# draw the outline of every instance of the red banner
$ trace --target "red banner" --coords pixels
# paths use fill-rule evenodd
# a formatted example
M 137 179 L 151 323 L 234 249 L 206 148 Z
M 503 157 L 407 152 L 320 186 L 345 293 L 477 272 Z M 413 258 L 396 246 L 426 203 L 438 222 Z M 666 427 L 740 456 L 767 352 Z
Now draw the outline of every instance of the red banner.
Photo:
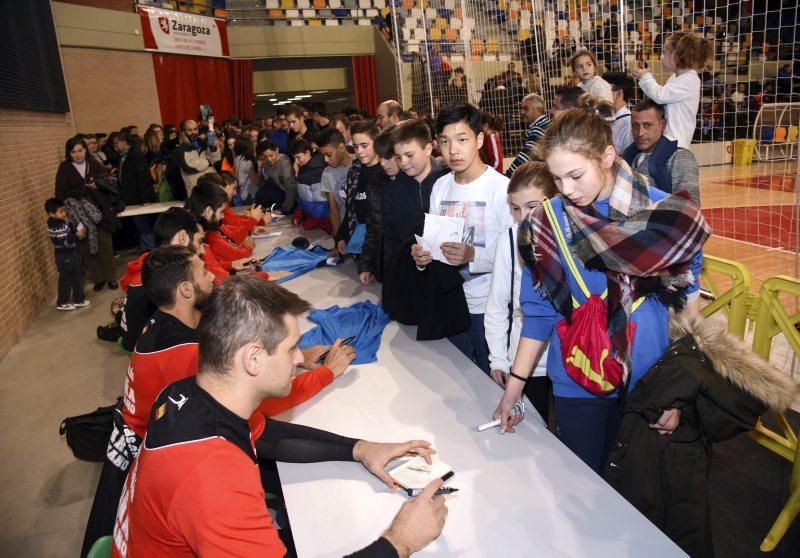
M 224 20 L 176 11 L 140 6 L 139 11 L 145 49 L 158 52 L 213 57 L 229 57 L 229 49 L 226 25 Z

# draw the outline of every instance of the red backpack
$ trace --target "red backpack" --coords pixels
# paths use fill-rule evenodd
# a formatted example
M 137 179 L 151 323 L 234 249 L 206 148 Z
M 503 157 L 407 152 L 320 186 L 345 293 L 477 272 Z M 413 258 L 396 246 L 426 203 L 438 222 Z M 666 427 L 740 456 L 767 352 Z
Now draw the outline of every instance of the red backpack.
M 586 299 L 584 303 L 580 305 L 573 295 L 573 310 L 570 324 L 564 318 L 555 326 L 560 340 L 563 363 L 569 377 L 579 385 L 594 395 L 607 395 L 615 391 L 623 382 L 625 377 L 623 364 L 614 356 L 607 328 L 607 306 L 605 302 L 607 291 L 598 296 L 590 293 L 578 269 L 562 231 L 555 216 L 550 200 L 543 202 L 545 212 L 552 225 L 555 237 L 569 269 Z M 636 323 L 630 322 L 628 329 L 628 342 L 632 348 L 636 327 Z M 644 300 L 644 296 L 635 301 L 632 311 L 636 310 Z

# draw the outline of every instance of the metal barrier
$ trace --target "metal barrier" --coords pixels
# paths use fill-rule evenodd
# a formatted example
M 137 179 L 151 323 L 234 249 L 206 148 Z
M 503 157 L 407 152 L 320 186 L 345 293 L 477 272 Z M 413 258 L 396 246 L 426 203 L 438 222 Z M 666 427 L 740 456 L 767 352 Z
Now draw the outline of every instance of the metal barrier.
M 708 289 L 715 299 L 701 310 L 702 316 L 707 317 L 721 310 L 725 313 L 728 321 L 728 331 L 743 339 L 746 330 L 751 282 L 751 275 L 747 268 L 740 263 L 717 257 L 705 255 L 701 277 L 704 287 Z M 723 291 L 711 273 L 720 273 L 730 278 L 732 285 L 727 291 Z
M 800 320 L 800 312 L 790 316 L 780 301 L 780 295 L 785 293 L 800 298 L 800 280 L 786 276 L 777 276 L 769 279 L 763 283 L 760 293 L 760 301 L 757 315 L 753 345 L 754 351 L 769 361 L 773 338 L 782 332 L 796 355 L 800 355 L 800 333 L 795 326 Z M 781 414 L 777 416 L 780 433 L 766 427 L 760 420 L 753 431 L 749 434 L 754 440 L 793 463 L 788 500 L 759 548 L 767 553 L 775 548 L 800 511 L 800 446 L 796 435 L 785 416 Z

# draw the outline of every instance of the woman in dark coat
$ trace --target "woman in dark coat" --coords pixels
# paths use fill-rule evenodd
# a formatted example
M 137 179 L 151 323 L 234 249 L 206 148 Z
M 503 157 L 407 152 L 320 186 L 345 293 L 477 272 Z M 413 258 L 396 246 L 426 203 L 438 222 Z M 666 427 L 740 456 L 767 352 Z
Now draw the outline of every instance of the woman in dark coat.
M 114 268 L 112 234 L 121 227 L 117 215 L 124 207 L 120 200 L 119 194 L 105 169 L 89 156 L 87 146 L 82 135 L 77 135 L 66 141 L 65 158 L 57 170 L 55 185 L 55 196 L 66 204 L 70 221 L 83 223 L 87 230 L 87 236 L 78 242 L 84 265 L 95 284 L 93 289 L 99 292 L 107 283 L 110 289 L 117 289 L 116 273 Z

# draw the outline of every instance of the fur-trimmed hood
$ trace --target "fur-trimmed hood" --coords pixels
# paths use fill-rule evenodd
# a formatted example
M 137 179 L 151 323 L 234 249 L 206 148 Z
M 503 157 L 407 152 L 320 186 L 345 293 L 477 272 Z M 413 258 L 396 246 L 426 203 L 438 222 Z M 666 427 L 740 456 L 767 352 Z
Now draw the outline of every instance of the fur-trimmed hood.
M 693 336 L 699 349 L 704 352 L 711 362 L 716 373 L 725 378 L 772 409 L 778 411 L 785 411 L 794 401 L 798 394 L 798 387 L 793 380 L 759 356 L 740 339 L 727 331 L 724 323 L 718 319 L 705 319 L 700 316 L 688 318 L 672 314 L 670 321 L 670 338 L 674 340 L 689 334 Z

